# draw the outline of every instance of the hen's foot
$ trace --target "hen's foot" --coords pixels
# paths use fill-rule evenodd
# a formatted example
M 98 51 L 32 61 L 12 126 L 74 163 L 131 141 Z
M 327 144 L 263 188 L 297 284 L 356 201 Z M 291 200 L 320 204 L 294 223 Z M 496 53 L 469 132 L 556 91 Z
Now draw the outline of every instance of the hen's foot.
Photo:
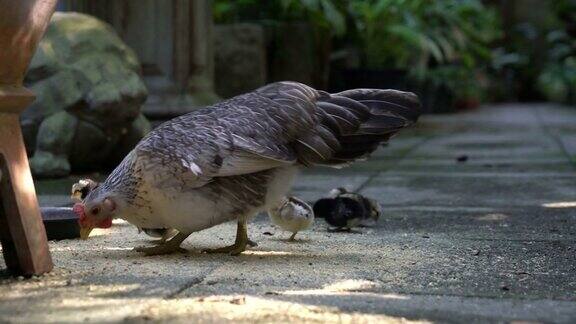
M 238 222 L 236 239 L 234 244 L 229 246 L 213 249 L 206 249 L 202 251 L 209 253 L 228 253 L 231 255 L 238 255 L 245 251 L 247 246 L 256 243 L 248 240 L 246 221 L 239 220 Z
M 220 248 L 210 249 L 205 249 L 204 252 L 209 253 L 228 253 L 231 255 L 238 255 L 245 251 L 246 250 L 246 246 L 247 244 L 242 245 L 242 244 L 235 243 L 235 244 L 228 246 Z
M 177 252 L 185 252 L 187 251 L 179 246 L 190 234 L 179 233 L 171 239 L 163 243 L 153 246 L 149 247 L 145 246 L 136 247 L 134 250 L 138 252 L 142 252 L 147 256 L 158 255 L 162 255 L 169 254 Z
M 258 243 L 249 239 L 248 238 L 247 245 L 250 247 L 257 247 L 258 245 Z

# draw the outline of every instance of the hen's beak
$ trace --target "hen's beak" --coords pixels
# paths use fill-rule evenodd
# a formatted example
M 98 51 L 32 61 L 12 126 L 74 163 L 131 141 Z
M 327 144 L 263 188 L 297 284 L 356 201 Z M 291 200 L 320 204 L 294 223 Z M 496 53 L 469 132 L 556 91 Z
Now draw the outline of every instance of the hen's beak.
M 80 227 L 80 237 L 83 241 L 84 240 L 88 239 L 89 235 L 93 229 L 93 227 L 88 226 L 86 227 Z

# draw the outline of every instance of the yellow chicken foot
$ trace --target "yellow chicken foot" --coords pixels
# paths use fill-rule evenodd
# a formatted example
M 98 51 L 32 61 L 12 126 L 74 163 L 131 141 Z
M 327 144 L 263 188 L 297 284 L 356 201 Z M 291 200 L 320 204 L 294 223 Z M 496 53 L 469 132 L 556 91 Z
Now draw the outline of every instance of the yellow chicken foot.
M 248 238 L 247 245 L 250 247 L 254 247 L 258 246 L 258 243 L 249 239 Z
M 135 251 L 144 253 L 146 256 L 159 255 L 169 254 L 177 252 L 186 252 L 186 250 L 180 247 L 181 243 L 191 234 L 178 233 L 171 239 L 154 246 L 149 247 L 145 246 L 135 247 Z
M 238 222 L 235 243 L 232 245 L 220 248 L 212 249 L 205 249 L 204 252 L 209 253 L 228 253 L 232 255 L 238 255 L 245 251 L 247 245 L 249 245 L 250 240 L 248 239 L 247 230 L 247 225 L 245 220 L 239 220 Z

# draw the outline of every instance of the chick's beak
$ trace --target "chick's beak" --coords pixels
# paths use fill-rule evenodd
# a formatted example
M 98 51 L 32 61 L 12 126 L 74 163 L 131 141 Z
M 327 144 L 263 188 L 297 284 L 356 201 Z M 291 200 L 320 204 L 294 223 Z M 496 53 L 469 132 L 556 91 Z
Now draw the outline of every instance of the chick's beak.
M 71 195 L 71 199 L 76 202 L 81 202 L 82 200 L 82 195 L 81 191 L 77 190 L 75 190 Z
M 80 230 L 80 238 L 83 240 L 89 239 L 88 238 L 90 234 L 93 229 L 93 227 L 89 226 L 85 226 L 87 227 L 81 227 Z

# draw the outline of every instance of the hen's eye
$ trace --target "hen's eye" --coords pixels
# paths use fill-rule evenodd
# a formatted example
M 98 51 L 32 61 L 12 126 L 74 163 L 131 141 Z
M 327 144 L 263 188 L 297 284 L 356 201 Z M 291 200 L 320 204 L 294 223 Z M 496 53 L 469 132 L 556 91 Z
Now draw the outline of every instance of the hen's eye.
M 91 214 L 96 215 L 100 212 L 100 208 L 99 207 L 95 207 L 91 209 Z

